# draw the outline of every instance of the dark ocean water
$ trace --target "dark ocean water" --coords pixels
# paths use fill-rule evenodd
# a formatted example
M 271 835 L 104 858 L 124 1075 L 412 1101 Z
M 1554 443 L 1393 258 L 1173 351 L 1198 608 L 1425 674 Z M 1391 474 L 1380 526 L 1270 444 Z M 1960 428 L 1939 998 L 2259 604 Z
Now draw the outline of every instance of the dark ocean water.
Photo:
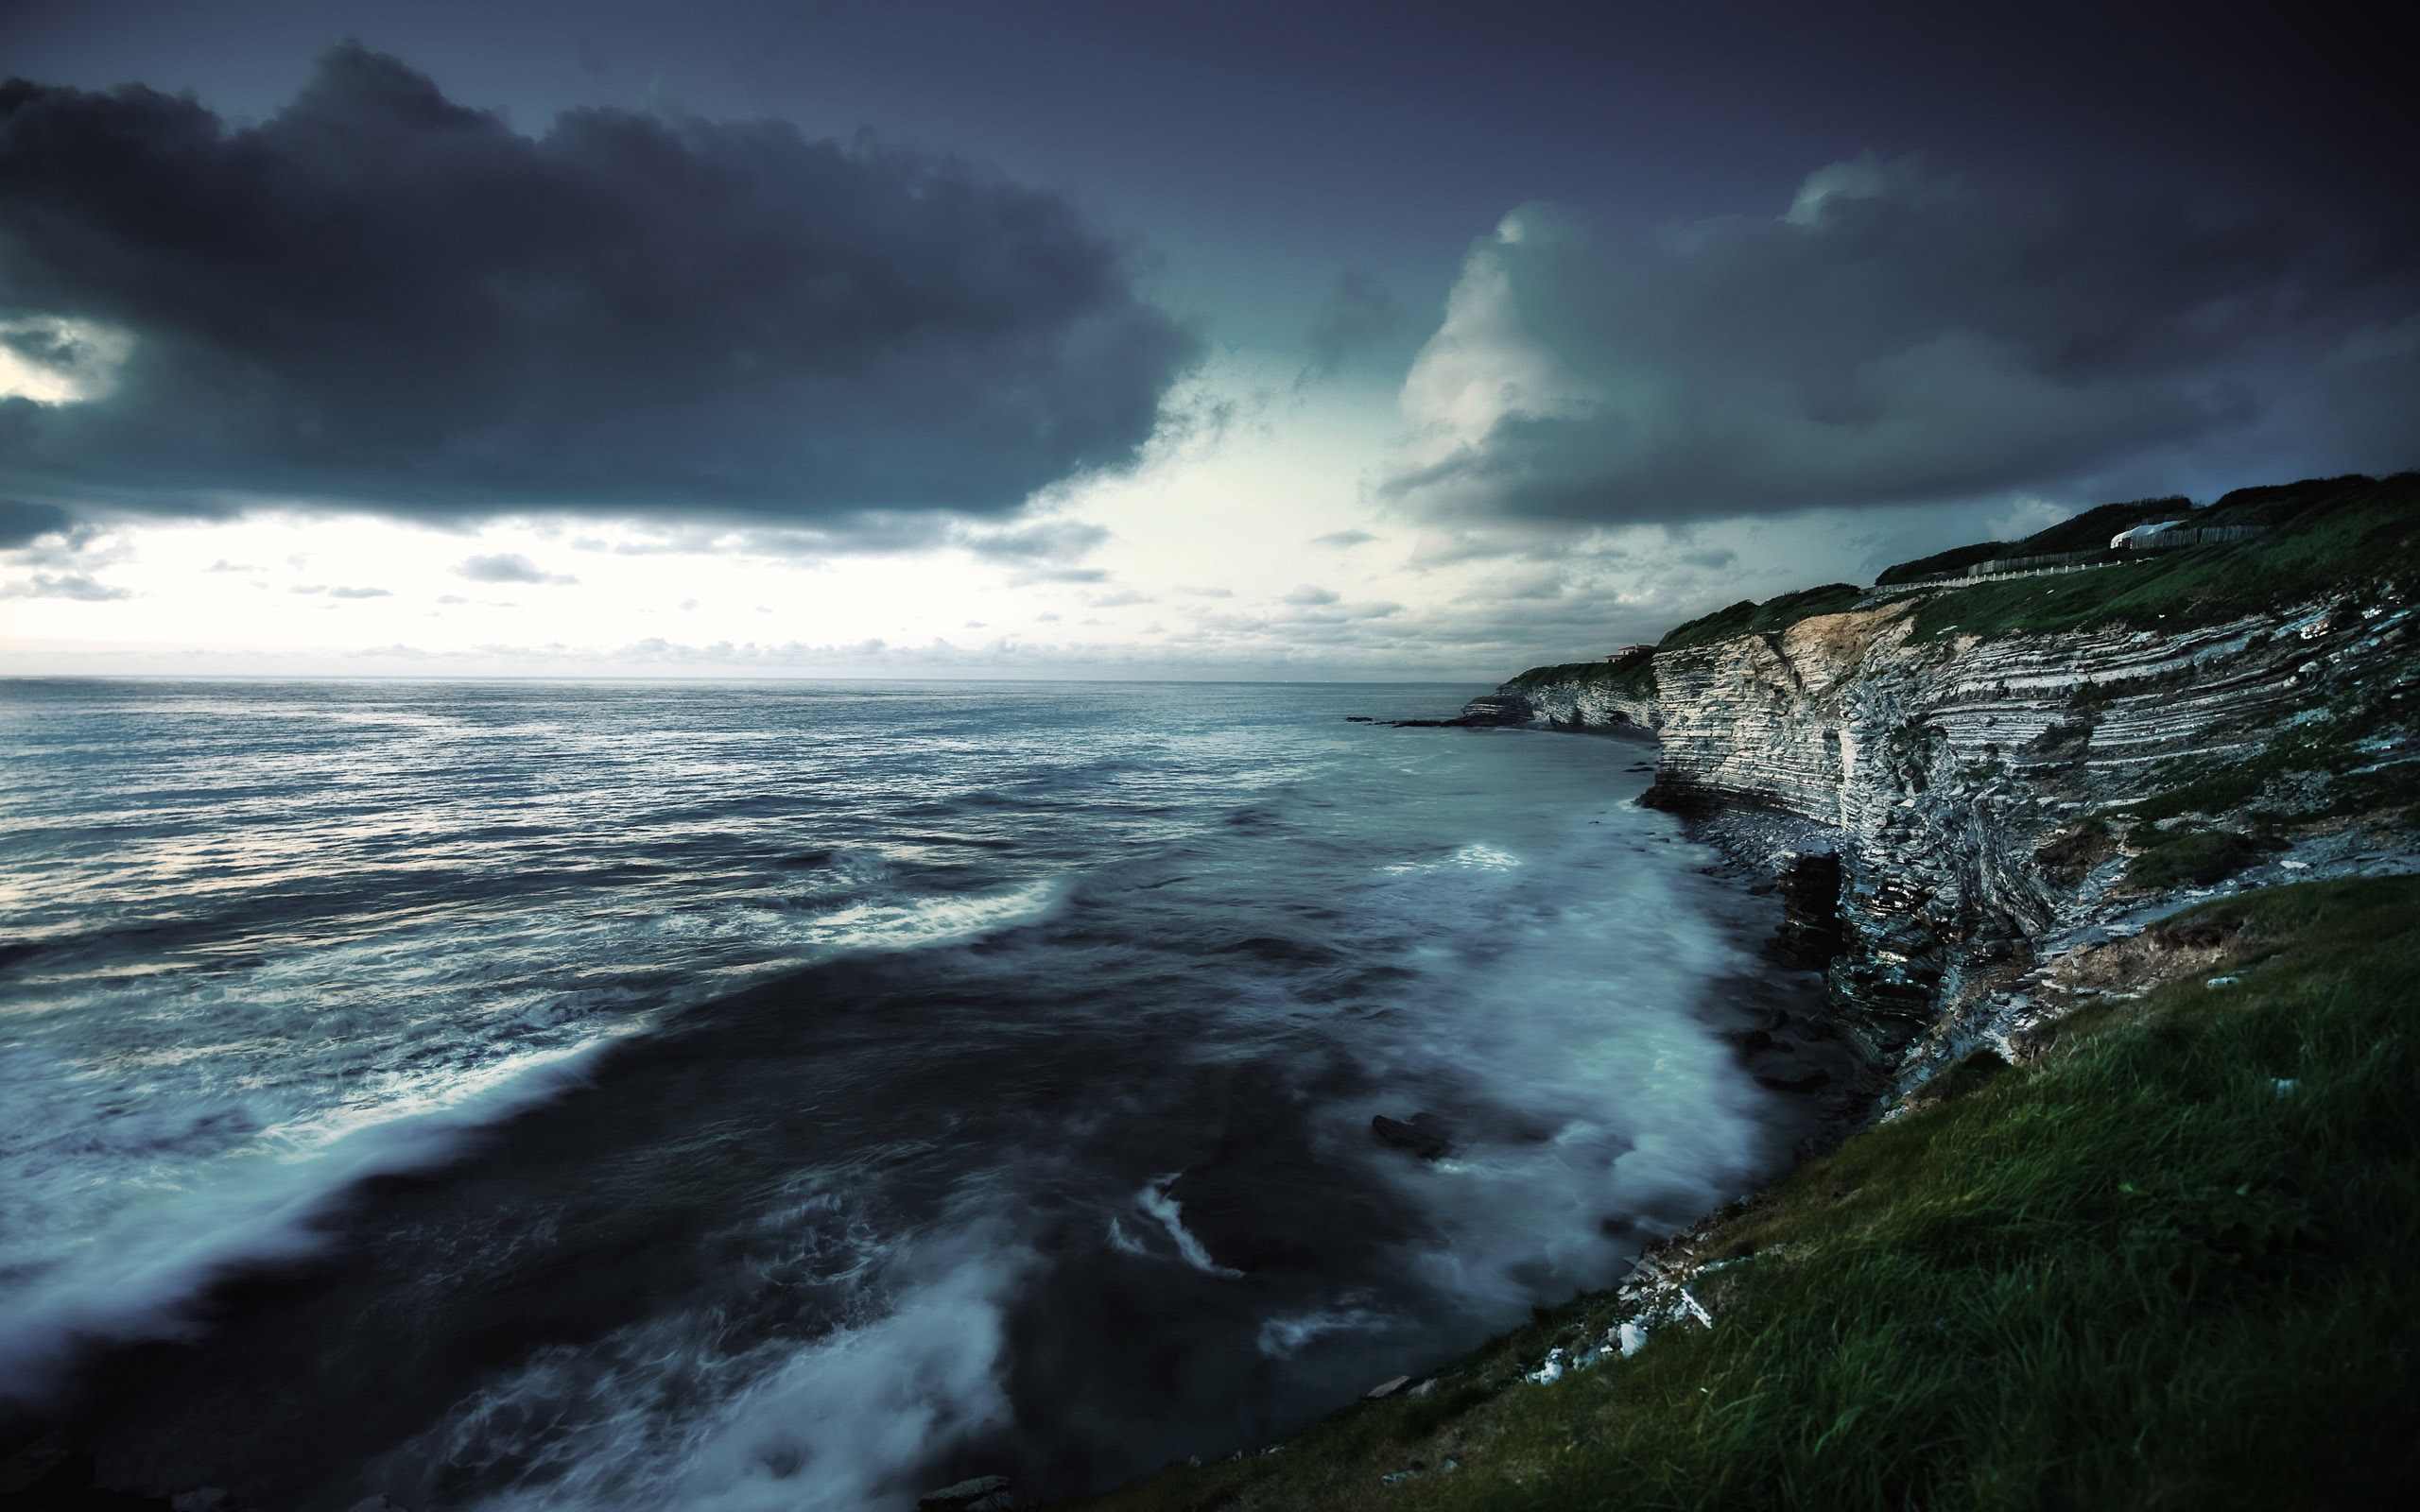
M 1062 1494 L 1278 1438 L 1382 1379 L 1443 1360 L 1545 1304 L 1611 1280 L 1636 1248 L 1779 1165 L 1805 1109 L 1754 1085 L 1721 1039 L 1792 991 L 1751 953 L 1772 922 L 1636 797 L 1645 746 L 1515 731 L 1377 729 L 1341 717 L 1450 713 L 1471 689 L 1208 685 L 587 685 L 23 681 L 0 685 L 0 1398 L 15 1424 L 65 1419 L 115 1483 L 155 1490 L 220 1484 L 267 1507 L 341 1507 L 376 1489 L 416 1507 L 882 1508 L 967 1473 L 1008 1472 L 1028 1494 Z M 1451 1130 L 1454 1153 L 1426 1163 L 1372 1137 L 1372 1116 L 1426 1113 Z

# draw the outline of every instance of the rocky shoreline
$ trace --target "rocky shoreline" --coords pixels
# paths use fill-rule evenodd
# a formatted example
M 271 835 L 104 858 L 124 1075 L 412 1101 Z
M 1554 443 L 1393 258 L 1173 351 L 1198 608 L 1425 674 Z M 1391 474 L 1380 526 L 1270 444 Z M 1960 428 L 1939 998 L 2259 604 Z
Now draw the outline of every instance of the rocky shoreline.
M 1962 1064 L 2029 1062 L 2054 1038 L 2060 1019 L 2100 995 L 2137 997 L 2212 956 L 2204 942 L 2167 939 L 2156 924 L 2166 914 L 2235 892 L 2339 877 L 2420 874 L 2420 835 L 2377 809 L 2346 813 L 2322 747 L 2284 763 L 2244 800 L 2179 813 L 2186 824 L 2244 840 L 2226 873 L 2154 886 L 2136 865 L 2164 836 L 2120 833 L 2112 820 L 2204 764 L 2252 761 L 2294 730 L 2334 724 L 2339 746 L 2369 747 L 2356 771 L 2420 763 L 2410 737 L 2387 734 L 2420 698 L 2420 610 L 2408 597 L 2328 598 L 2178 632 L 2108 631 L 2004 638 L 1913 636 L 1917 594 L 1897 594 L 1787 628 L 1641 657 L 1618 683 L 1596 664 L 1532 669 L 1437 724 L 1647 736 L 1658 742 L 1657 781 L 1640 801 L 1671 812 L 1746 885 L 1776 894 L 1782 916 L 1769 953 L 1778 964 L 1825 972 L 1825 1017 L 1792 1032 L 1848 1043 L 1851 1072 L 1822 1099 L 1824 1117 L 1797 1147 L 1802 1161 L 1830 1151 L 1859 1129 L 1927 1106 L 1928 1086 Z M 1692 1289 L 1741 1200 L 1650 1247 L 1616 1290 L 1617 1322 L 1597 1349 L 1634 1350 L 1650 1330 L 1706 1314 Z M 1742 1046 L 1753 1071 L 1773 1041 Z
M 1825 971 L 1832 1025 L 1858 1049 L 1870 1114 L 1979 1049 L 2012 1058 L 2074 1004 L 2059 963 L 2198 900 L 2283 883 L 2420 870 L 2413 833 L 2356 797 L 2358 780 L 2420 762 L 2398 723 L 2420 696 L 2420 613 L 2405 597 L 2329 598 L 2170 633 L 2114 630 L 1996 638 L 1914 635 L 1916 594 L 1759 634 L 1653 654 L 1651 697 L 1625 696 L 1590 665 L 1533 671 L 1466 705 L 1461 723 L 1652 734 L 1661 746 L 1655 783 L 1642 801 L 1678 813 L 1698 837 L 1783 897 L 1782 958 Z M 2215 858 L 2165 877 L 2154 852 L 2206 836 Z M 2261 782 L 2200 798 L 2196 777 L 2230 767 L 2267 773 Z
M 1792 1173 L 1652 1244 L 1614 1288 L 1574 1299 L 1418 1384 L 1439 1408 L 1356 1404 L 1302 1436 L 1284 1469 L 1173 1471 L 1091 1506 L 1338 1505 L 1374 1482 L 1401 1505 L 1595 1502 L 1658 1484 L 1662 1504 L 1722 1504 L 1746 1483 L 1795 1503 L 1828 1477 L 1861 1489 L 1828 1504 L 1878 1504 L 1875 1486 L 1977 1485 L 2005 1495 L 2013 1473 L 2075 1494 L 2046 1457 L 2008 1448 L 2011 1417 L 2097 1391 L 2106 1372 L 2043 1341 L 2098 1328 L 2103 1344 L 2207 1373 L 2193 1420 L 2154 1426 L 2159 1407 L 2117 1393 L 2100 1418 L 2050 1429 L 2136 1505 L 2207 1468 L 2208 1443 L 2154 1470 L 2143 1446 L 2277 1413 L 2228 1351 L 2274 1325 L 2276 1297 L 2214 1323 L 2174 1281 L 2210 1265 L 2375 1280 L 2400 1273 L 2392 1239 L 2361 1250 L 2352 1236 L 2389 1232 L 2400 1211 L 2350 1172 L 2373 1154 L 2393 1169 L 2397 1114 L 2342 1095 L 2400 1036 L 2376 1037 L 2409 984 L 2411 878 L 2420 874 L 2420 580 L 2411 572 L 2412 476 L 2241 490 L 2213 507 L 2257 519 L 2260 541 L 2013 582 L 1824 588 L 1721 610 L 1606 661 L 1530 669 L 1436 724 L 1651 737 L 1659 749 L 1646 804 L 1667 810 L 1779 914 L 1767 955 L 1824 978 L 1816 1020 L 1740 1045 L 1746 1062 L 1808 1039 L 1850 1059 Z M 2362 1324 L 2299 1363 L 2320 1401 L 2335 1387 L 2313 1374 L 2400 1356 Z M 2296 1170 L 2342 1169 L 2359 1218 L 2319 1218 Z M 2312 1435 L 2395 1394 L 2374 1388 L 2308 1415 Z M 2358 1458 L 2315 1452 L 2288 1480 L 2369 1474 Z M 2317 1087 L 2365 1137 L 2331 1143 Z M 2295 1023 L 2255 1046 L 2246 1024 Z M 1910 1441 L 1960 1446 L 1909 1458 Z M 2325 1331 L 2316 1300 L 2297 1326 Z M 2296 931 L 2327 939 L 2297 956 Z

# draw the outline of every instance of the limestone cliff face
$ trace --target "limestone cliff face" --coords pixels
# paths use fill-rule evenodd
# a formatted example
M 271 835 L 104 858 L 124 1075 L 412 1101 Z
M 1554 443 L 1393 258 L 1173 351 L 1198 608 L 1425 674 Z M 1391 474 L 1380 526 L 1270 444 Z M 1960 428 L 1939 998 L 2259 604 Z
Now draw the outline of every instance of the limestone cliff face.
M 1564 678 L 1542 680 L 1533 684 L 1509 684 L 1496 695 L 1475 700 L 1465 709 L 1465 715 L 1482 714 L 1510 722 L 1531 721 L 1564 730 L 1653 729 L 1656 716 L 1656 701 L 1599 679 Z
M 1784 872 L 1813 837 L 1839 853 L 1841 948 L 1828 966 L 1840 1026 L 1878 1064 L 1951 1051 L 1978 1026 L 1977 1003 L 2023 1005 L 2020 979 L 2052 942 L 2140 900 L 2122 885 L 2124 805 L 2174 787 L 2192 775 L 2260 759 L 2298 730 L 2401 711 L 2401 689 L 2420 699 L 2411 607 L 2308 604 L 2296 610 L 2169 632 L 2120 629 L 1999 638 L 1914 639 L 1911 606 L 1903 602 L 1800 621 L 1786 630 L 1656 654 L 1652 702 L 1611 697 L 1600 687 L 1516 680 L 1472 712 L 1566 728 L 1642 727 L 1657 733 L 1663 748 L 1652 801 L 1722 821 L 1765 813 L 1804 822 L 1763 832 Z M 2270 813 L 2324 808 L 2329 777 L 2279 768 L 2246 808 Z M 2371 755 L 2385 763 L 2412 760 L 2409 737 L 2390 718 Z M 2247 880 L 2293 880 L 2281 850 L 2256 864 Z M 1757 838 L 1756 825 L 1733 823 L 1729 833 Z

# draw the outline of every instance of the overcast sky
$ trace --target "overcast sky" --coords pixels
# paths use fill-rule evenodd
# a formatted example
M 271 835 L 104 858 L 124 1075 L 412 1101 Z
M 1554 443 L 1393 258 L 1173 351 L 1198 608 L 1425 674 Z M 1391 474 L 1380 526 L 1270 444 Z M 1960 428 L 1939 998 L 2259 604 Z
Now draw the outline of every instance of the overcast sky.
M 1642 638 L 1720 603 L 1846 577 L 1967 540 L 2021 535 L 2096 502 L 2420 464 L 2420 218 L 2401 54 L 2343 11 L 2034 5 L 1994 20 L 1915 7 L 560 0 L 0 0 L 0 672 L 1494 679 Z

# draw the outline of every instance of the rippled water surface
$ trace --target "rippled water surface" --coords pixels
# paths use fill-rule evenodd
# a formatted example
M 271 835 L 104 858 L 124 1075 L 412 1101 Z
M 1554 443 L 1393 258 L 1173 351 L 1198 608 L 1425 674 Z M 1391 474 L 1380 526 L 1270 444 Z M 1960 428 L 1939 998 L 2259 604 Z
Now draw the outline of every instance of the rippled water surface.
M 1637 1246 L 1773 1166 L 1796 1115 L 1745 1077 L 1720 1040 L 1775 988 L 1745 950 L 1758 925 L 1665 816 L 1634 808 L 1643 746 L 1513 731 L 1393 730 L 1342 719 L 1449 713 L 1470 689 L 1218 685 L 588 685 L 64 682 L 0 683 L 0 776 L 8 794 L 0 918 L 0 1390 L 15 1421 L 66 1419 L 126 1486 L 232 1485 L 263 1506 L 344 1506 L 375 1488 L 415 1506 L 884 1507 L 959 1475 L 1003 1470 L 1029 1493 L 1064 1493 L 1276 1437 L 1382 1378 L 1437 1362 L 1546 1303 L 1609 1280 Z M 1372 1117 L 1419 1114 L 1451 1135 L 1452 1153 L 1426 1162 L 1372 1137 Z

